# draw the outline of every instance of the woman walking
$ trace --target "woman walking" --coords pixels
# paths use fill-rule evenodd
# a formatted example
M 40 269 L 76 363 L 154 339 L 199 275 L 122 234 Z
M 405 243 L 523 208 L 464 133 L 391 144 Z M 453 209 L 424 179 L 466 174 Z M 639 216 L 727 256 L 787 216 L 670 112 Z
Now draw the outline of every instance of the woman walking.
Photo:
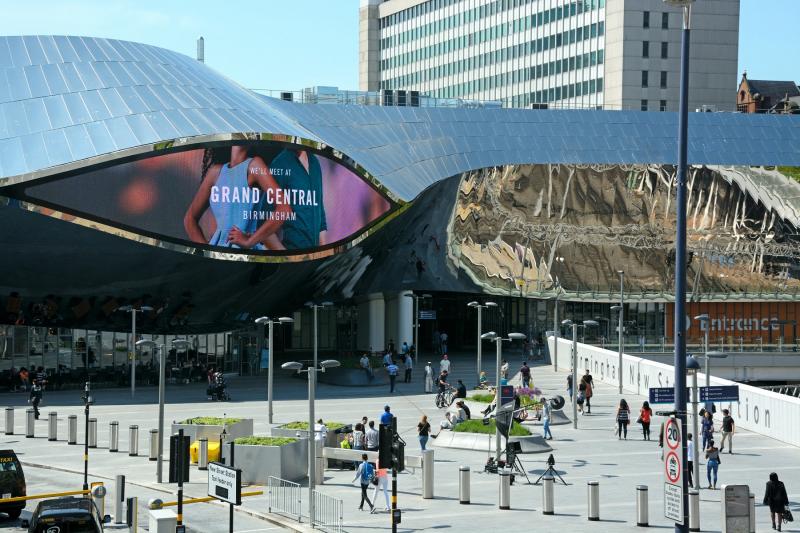
M 618 426 L 617 431 L 619 439 L 627 439 L 627 428 L 630 421 L 630 409 L 625 399 L 620 399 L 619 405 L 616 411 L 616 421 Z
M 547 439 L 552 440 L 553 438 L 550 428 L 551 412 L 551 405 L 548 399 L 544 397 L 541 398 L 543 407 L 542 408 L 542 413 L 543 429 L 544 437 L 547 441 Z
M 648 401 L 644 401 L 642 406 L 640 409 L 639 419 L 642 426 L 643 436 L 643 440 L 650 440 L 650 426 L 652 415 L 653 413 Z
M 708 489 L 716 489 L 718 470 L 720 463 L 720 457 L 719 450 L 712 439 L 708 441 L 708 446 L 705 451 L 705 456 L 707 460 L 707 477 L 709 485 Z M 712 472 L 713 474 L 713 484 L 712 481 Z
M 702 441 L 703 449 L 707 448 L 709 442 L 713 441 L 714 425 L 713 419 L 711 411 L 707 410 L 703 413 L 702 426 Z
M 431 427 L 429 423 L 426 415 L 423 415 L 417 427 L 418 431 L 418 438 L 422 452 L 426 450 L 426 445 L 429 438 Z
M 774 472 L 769 475 L 769 480 L 766 485 L 766 490 L 763 501 L 764 505 L 768 505 L 770 510 L 770 516 L 772 523 L 772 528 L 781 531 L 781 525 L 784 511 L 789 502 L 787 493 L 783 482 L 779 480 L 777 473 Z

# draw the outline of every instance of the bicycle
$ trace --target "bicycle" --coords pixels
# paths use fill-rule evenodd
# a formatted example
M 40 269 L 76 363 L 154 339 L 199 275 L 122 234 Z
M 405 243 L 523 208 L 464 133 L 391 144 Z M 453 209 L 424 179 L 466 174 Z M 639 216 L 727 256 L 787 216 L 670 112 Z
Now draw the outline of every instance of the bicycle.
M 437 393 L 435 400 L 435 404 L 439 409 L 449 407 L 452 403 L 454 399 L 455 395 L 455 389 L 451 386 L 446 389 Z

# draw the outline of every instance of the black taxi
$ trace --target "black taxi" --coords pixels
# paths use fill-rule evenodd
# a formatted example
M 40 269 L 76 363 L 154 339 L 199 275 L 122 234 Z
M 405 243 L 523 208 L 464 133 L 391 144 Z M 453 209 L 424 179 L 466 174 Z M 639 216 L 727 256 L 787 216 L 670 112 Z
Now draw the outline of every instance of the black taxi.
M 29 521 L 23 520 L 23 527 L 28 526 L 28 533 L 103 533 L 103 522 L 110 521 L 110 517 L 100 517 L 96 507 L 91 499 L 75 497 L 64 497 L 55 499 L 43 500 L 37 506 Z
M 25 478 L 22 466 L 13 450 L 0 450 L 0 499 L 5 499 L 22 496 L 26 496 L 26 485 Z M 0 513 L 6 513 L 11 519 L 15 519 L 19 517 L 26 504 L 25 500 L 16 502 L 4 503 L 0 502 Z

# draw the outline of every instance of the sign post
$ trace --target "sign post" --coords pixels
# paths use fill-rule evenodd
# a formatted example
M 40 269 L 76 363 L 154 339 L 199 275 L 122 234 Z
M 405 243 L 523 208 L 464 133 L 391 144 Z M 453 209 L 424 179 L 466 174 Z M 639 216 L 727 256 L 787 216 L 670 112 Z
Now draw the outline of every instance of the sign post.
M 229 526 L 229 532 L 233 533 L 233 507 L 241 504 L 241 470 L 216 462 L 208 463 L 208 487 L 207 494 L 219 500 L 230 503 Z
M 684 475 L 681 457 L 681 448 L 682 444 L 681 427 L 679 420 L 673 416 L 668 419 L 664 428 L 665 451 L 664 462 L 664 473 L 665 477 L 664 492 L 665 517 L 679 523 L 683 521 L 683 489 L 682 480 Z

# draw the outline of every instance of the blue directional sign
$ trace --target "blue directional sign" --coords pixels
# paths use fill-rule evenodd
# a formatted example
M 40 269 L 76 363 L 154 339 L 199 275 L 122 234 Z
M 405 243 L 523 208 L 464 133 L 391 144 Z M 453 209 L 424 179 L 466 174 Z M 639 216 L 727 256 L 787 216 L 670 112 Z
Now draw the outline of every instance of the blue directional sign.
M 700 401 L 722 402 L 725 401 L 739 401 L 739 388 L 736 384 L 732 386 L 720 386 L 700 387 Z
M 654 388 L 649 388 L 649 404 L 671 404 L 675 402 L 674 389 L 673 387 L 658 387 Z M 690 395 L 690 390 L 689 388 L 686 389 L 687 401 L 689 401 Z
M 434 320 L 437 318 L 436 314 L 436 310 L 419 310 L 419 320 Z

